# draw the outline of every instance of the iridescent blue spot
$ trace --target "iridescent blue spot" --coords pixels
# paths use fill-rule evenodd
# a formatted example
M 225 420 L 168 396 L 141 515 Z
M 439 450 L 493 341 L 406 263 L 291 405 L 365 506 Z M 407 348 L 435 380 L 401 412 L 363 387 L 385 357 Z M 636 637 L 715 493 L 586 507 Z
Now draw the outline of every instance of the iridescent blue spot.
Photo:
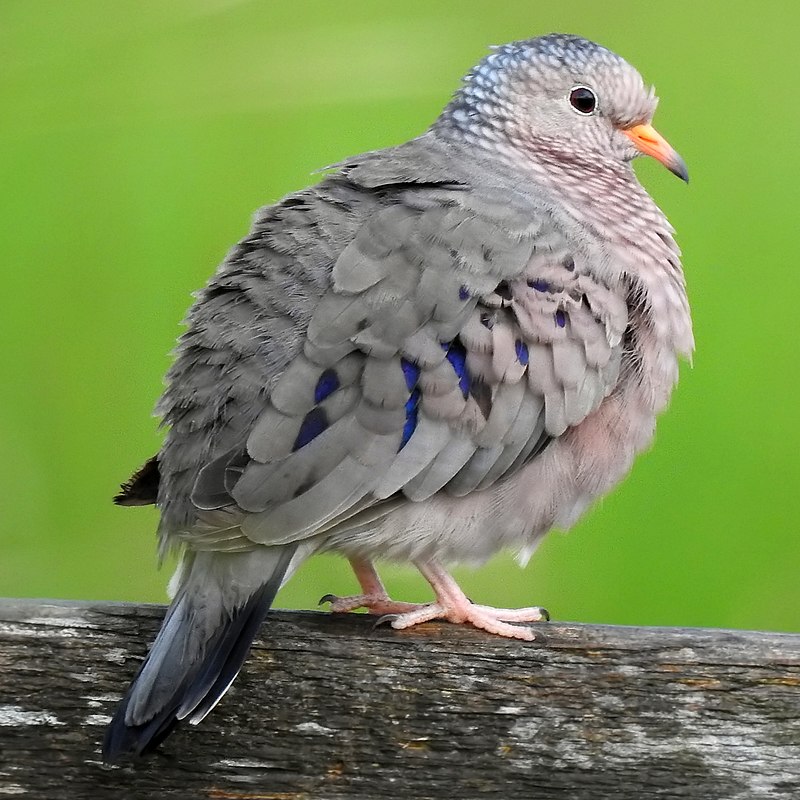
M 563 310 L 560 309 L 555 312 L 555 321 L 559 328 L 564 328 L 566 324 L 566 316 Z
M 549 286 L 548 282 L 541 279 L 534 280 L 528 280 L 528 286 L 540 292 L 545 292 L 549 291 Z
M 459 386 L 465 399 L 469 395 L 470 379 L 466 365 L 466 351 L 459 339 L 455 339 L 449 343 L 445 342 L 441 343 L 442 348 L 446 351 L 446 357 L 453 367 L 459 379 Z
M 420 397 L 420 393 L 419 389 L 414 389 L 405 404 L 406 420 L 404 424 L 401 442 L 398 448 L 398 453 L 408 443 L 416 428 L 418 421 L 418 408 Z
M 463 301 L 467 300 L 470 296 L 470 293 L 466 286 L 462 285 L 459 289 L 459 299 Z
M 328 368 L 322 372 L 318 380 L 315 390 L 314 397 L 315 403 L 319 404 L 339 388 L 340 385 L 338 376 L 334 369 Z
M 401 361 L 401 365 L 404 375 L 406 384 L 409 391 L 413 390 L 417 384 L 420 372 L 420 368 L 415 364 L 403 358 Z
M 418 407 L 421 395 L 420 391 L 417 387 L 420 372 L 420 368 L 415 364 L 405 359 L 401 359 L 401 365 L 404 375 L 406 385 L 410 393 L 409 397 L 405 404 L 405 414 L 406 418 L 404 424 L 401 442 L 398 448 L 398 453 L 408 443 L 416 428 L 418 421 Z
M 292 449 L 293 453 L 306 445 L 322 433 L 329 426 L 327 415 L 324 409 L 320 407 L 314 407 L 307 413 L 302 422 Z
M 521 340 L 517 339 L 515 343 L 515 349 L 517 358 L 522 365 L 527 365 L 529 360 L 529 354 L 527 345 Z

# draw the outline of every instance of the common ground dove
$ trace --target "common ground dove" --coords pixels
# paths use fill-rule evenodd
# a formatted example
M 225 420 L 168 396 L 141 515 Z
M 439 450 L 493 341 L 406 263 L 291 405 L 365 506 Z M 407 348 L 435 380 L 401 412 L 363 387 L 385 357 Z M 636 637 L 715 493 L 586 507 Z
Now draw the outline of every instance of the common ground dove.
M 504 548 L 529 556 L 548 529 L 571 527 L 592 501 L 615 486 L 653 437 L 655 417 L 666 405 L 678 375 L 678 360 L 694 348 L 680 257 L 669 223 L 633 175 L 631 159 L 646 152 L 686 181 L 685 163 L 650 124 L 658 101 L 636 70 L 611 51 L 577 36 L 550 35 L 497 47 L 476 66 L 431 128 L 408 143 L 345 160 L 316 184 L 258 212 L 250 234 L 233 249 L 192 306 L 158 410 L 169 430 L 162 448 L 124 487 L 117 503 L 159 505 L 161 551 L 179 547 L 183 558 L 171 584 L 173 600 L 157 638 L 106 732 L 104 759 L 152 750 L 182 719 L 196 724 L 213 708 L 235 677 L 278 589 L 311 553 L 334 550 L 350 559 L 364 593 L 358 597 L 328 598 L 338 612 L 363 606 L 390 619 L 398 629 L 436 618 L 471 624 L 497 634 L 532 640 L 532 628 L 513 624 L 545 618 L 542 608 L 496 609 L 471 603 L 442 565 L 453 562 L 481 562 Z M 433 588 L 436 602 L 420 606 L 390 600 L 373 566 L 375 558 L 414 562 Z

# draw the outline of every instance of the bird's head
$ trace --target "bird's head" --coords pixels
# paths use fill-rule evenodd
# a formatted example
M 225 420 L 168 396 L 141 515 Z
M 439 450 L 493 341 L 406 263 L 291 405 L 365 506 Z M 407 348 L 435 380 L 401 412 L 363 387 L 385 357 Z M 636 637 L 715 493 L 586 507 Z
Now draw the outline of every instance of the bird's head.
M 622 58 L 602 46 L 577 36 L 552 34 L 497 47 L 469 72 L 462 87 L 445 110 L 438 124 L 457 128 L 471 138 L 483 137 L 489 142 L 507 141 L 517 146 L 528 147 L 570 160 L 591 159 L 629 161 L 641 154 L 653 156 L 684 181 L 688 181 L 687 168 L 681 157 L 651 125 L 658 100 L 652 88 L 646 86 L 640 74 Z

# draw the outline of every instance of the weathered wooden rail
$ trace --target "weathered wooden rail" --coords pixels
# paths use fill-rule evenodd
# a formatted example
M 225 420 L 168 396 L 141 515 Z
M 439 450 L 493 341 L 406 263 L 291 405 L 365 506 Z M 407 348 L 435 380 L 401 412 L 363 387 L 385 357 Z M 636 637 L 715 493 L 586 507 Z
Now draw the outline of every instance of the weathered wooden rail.
M 460 626 L 429 624 L 404 633 L 374 626 L 369 616 L 279 612 L 269 618 L 235 686 L 201 726 L 177 731 L 150 759 L 111 767 L 100 764 L 99 742 L 110 714 L 160 623 L 163 607 L 0 600 L 0 795 L 39 798 L 198 798 L 269 800 L 428 798 L 506 798 L 583 800 L 665 798 L 748 800 L 755 798 L 800 798 L 800 635 L 695 629 L 654 629 L 548 623 L 535 643 L 503 640 Z

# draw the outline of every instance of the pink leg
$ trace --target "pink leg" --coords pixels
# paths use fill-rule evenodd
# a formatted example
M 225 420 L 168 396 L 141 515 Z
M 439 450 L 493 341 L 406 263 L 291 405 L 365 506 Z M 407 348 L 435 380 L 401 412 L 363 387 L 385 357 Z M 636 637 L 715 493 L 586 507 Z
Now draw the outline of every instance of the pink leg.
M 393 601 L 389 596 L 373 564 L 369 559 L 351 558 L 350 562 L 356 577 L 364 594 L 341 597 L 329 594 L 320 599 L 320 603 L 330 602 L 330 610 L 337 613 L 348 612 L 361 608 L 365 608 L 372 613 L 384 615 L 400 615 L 412 612 L 423 607 L 417 604 Z
M 500 609 L 471 603 L 456 582 L 438 562 L 433 560 L 415 562 L 420 571 L 432 587 L 436 595 L 436 602 L 398 615 L 390 624 L 396 629 L 404 629 L 420 623 L 436 619 L 442 619 L 455 623 L 469 623 L 479 628 L 501 636 L 532 641 L 536 636 L 531 628 L 512 625 L 508 622 L 539 621 L 550 619 L 547 611 L 538 607 L 532 607 L 520 609 Z

